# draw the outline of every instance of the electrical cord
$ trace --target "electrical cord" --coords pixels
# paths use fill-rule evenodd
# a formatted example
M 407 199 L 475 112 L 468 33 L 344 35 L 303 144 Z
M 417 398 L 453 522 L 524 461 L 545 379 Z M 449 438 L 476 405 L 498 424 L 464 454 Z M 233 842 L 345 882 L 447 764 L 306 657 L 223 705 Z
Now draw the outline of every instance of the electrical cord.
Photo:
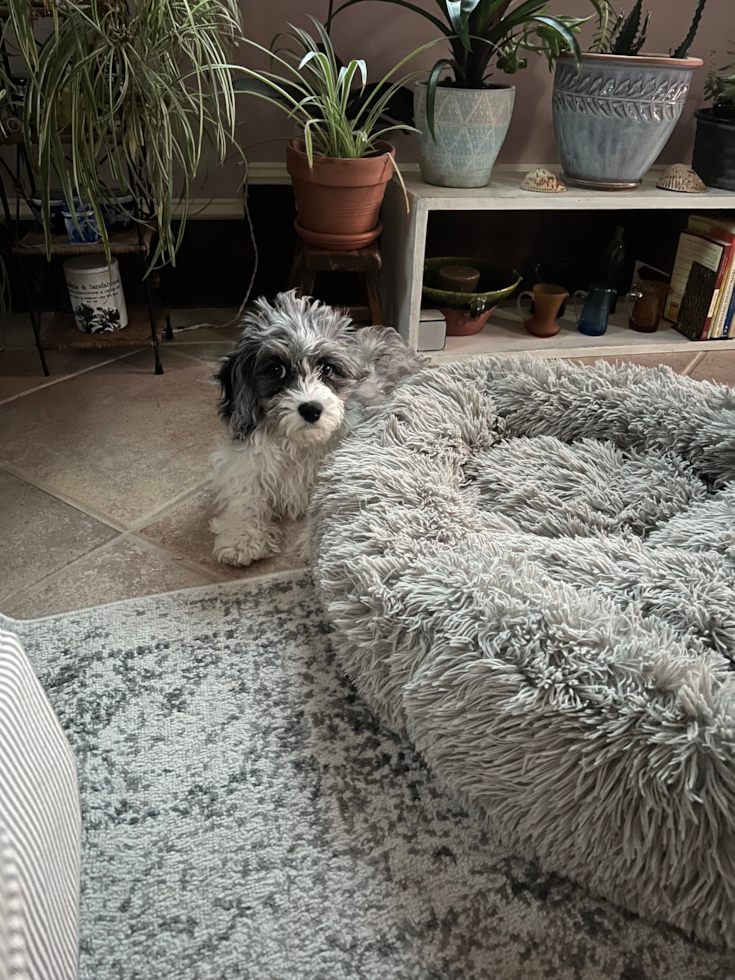
M 249 204 L 249 165 L 246 157 L 243 162 L 245 167 L 245 176 L 242 184 L 243 190 L 245 216 L 247 221 L 254 254 L 254 264 L 253 269 L 245 296 L 235 316 L 224 324 L 204 322 L 184 327 L 173 328 L 173 334 L 205 328 L 213 328 L 217 329 L 235 326 L 239 321 L 250 299 L 258 268 L 259 260 L 259 254 Z

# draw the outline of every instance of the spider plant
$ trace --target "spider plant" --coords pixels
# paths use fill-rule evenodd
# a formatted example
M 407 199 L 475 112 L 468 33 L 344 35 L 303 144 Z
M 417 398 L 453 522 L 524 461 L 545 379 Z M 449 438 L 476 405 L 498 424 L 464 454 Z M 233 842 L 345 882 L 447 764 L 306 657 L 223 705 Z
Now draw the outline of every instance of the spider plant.
M 624 11 L 617 15 L 609 0 L 593 0 L 598 15 L 598 25 L 590 52 L 630 56 L 639 54 L 646 40 L 651 18 L 650 10 L 643 18 L 642 7 L 642 0 L 637 0 L 627 17 Z M 674 58 L 687 58 L 698 29 L 707 0 L 699 0 L 689 32 L 684 40 L 670 55 Z
M 174 260 L 184 233 L 189 185 L 200 164 L 206 141 L 210 141 L 221 163 L 234 140 L 235 104 L 228 48 L 241 28 L 236 0 L 46 0 L 53 20 L 53 31 L 39 47 L 33 35 L 33 10 L 30 0 L 3 0 L 8 10 L 8 26 L 12 28 L 29 76 L 24 118 L 26 145 L 41 179 L 47 246 L 50 250 L 49 190 L 58 180 L 68 200 L 78 197 L 90 202 L 99 223 L 105 247 L 109 248 L 102 218 L 102 206 L 114 198 L 113 184 L 134 197 L 140 216 L 157 218 L 159 237 L 152 265 Z M 172 227 L 177 181 L 183 213 L 178 231 Z
M 257 71 L 247 68 L 241 69 L 248 77 L 236 80 L 233 87 L 236 92 L 253 95 L 278 106 L 303 129 L 304 141 L 310 167 L 315 155 L 345 159 L 359 159 L 373 152 L 377 142 L 393 131 L 417 131 L 405 122 L 389 123 L 385 117 L 400 98 L 405 83 L 420 73 L 411 73 L 394 82 L 389 81 L 409 60 L 438 42 L 429 42 L 407 56 L 378 82 L 368 86 L 366 63 L 357 58 L 344 65 L 340 63 L 325 26 L 312 17 L 318 40 L 304 30 L 290 25 L 288 31 L 279 36 L 270 50 L 247 38 L 246 43 L 270 56 L 272 67 L 278 67 L 281 71 Z M 399 105 L 394 111 L 396 117 L 403 114 Z
M 546 0 L 525 0 L 511 9 L 511 0 L 435 0 L 441 16 L 437 16 L 406 0 L 347 0 L 332 13 L 332 18 L 347 8 L 359 2 L 388 2 L 410 9 L 430 21 L 450 43 L 452 58 L 441 58 L 430 71 L 427 87 L 427 116 L 430 130 L 434 136 L 434 112 L 437 86 L 443 71 L 452 70 L 454 77 L 453 86 L 466 89 L 480 89 L 489 87 L 490 65 L 494 58 L 496 67 L 507 74 L 513 74 L 527 66 L 527 60 L 519 52 L 535 52 L 546 56 L 550 66 L 561 51 L 570 48 L 579 62 L 582 54 L 575 36 L 585 19 L 562 16 L 548 16 L 549 4 Z

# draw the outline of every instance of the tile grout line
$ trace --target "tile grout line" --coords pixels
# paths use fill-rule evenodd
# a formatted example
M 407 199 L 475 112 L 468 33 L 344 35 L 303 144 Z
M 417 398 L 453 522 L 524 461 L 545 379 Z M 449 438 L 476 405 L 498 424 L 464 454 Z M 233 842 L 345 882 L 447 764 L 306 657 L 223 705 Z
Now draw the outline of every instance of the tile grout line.
M 125 536 L 125 532 L 121 532 L 109 540 L 91 549 L 83 555 L 79 556 L 59 569 L 44 576 L 31 585 L 16 590 L 3 596 L 2 600 L 3 602 L 26 593 L 33 595 L 43 586 L 53 581 L 67 571 L 82 561 L 103 550 L 112 546 L 112 544 L 118 542 Z
M 103 542 L 94 546 L 58 569 L 45 575 L 38 579 L 20 588 L 4 594 L 0 595 L 0 603 L 3 603 L 26 592 L 31 592 L 74 565 L 78 562 L 82 561 L 101 549 L 118 541 L 124 536 L 124 532 L 115 534 L 114 536 Z
M 177 508 L 178 506 L 196 493 L 206 488 L 208 482 L 208 478 L 206 478 L 186 491 L 130 524 L 124 531 L 135 533 L 143 529 L 155 521 L 165 516 Z
M 125 532 L 128 528 L 109 517 L 56 490 L 52 489 L 46 484 L 29 476 L 5 460 L 0 460 L 0 470 L 45 493 L 50 496 L 121 533 Z
M 706 351 L 700 351 L 695 354 L 691 362 L 687 366 L 682 373 L 682 376 L 689 376 L 691 372 L 705 357 L 708 352 Z
M 189 570 L 202 575 L 214 584 L 226 580 L 225 578 L 184 556 L 170 550 L 145 538 L 133 531 L 130 531 L 121 536 L 127 539 L 133 539 L 144 546 L 153 553 L 161 555 L 189 569 Z
M 180 558 L 173 553 L 143 538 L 131 531 L 124 531 L 80 556 L 59 569 L 43 577 L 34 583 L 4 595 L 0 601 L 4 604 L 8 600 L 15 599 L 25 595 L 30 598 L 37 594 L 42 588 L 52 583 L 79 564 L 94 555 L 101 553 L 126 540 L 133 540 L 153 553 L 174 561 L 191 571 L 202 576 L 211 584 L 217 584 L 229 580 L 186 558 Z M 133 596 L 129 598 L 142 598 L 142 596 Z
M 206 487 L 207 479 L 201 481 L 181 494 L 152 511 L 146 513 L 128 526 L 118 522 L 112 518 L 85 505 L 75 499 L 49 487 L 48 485 L 29 476 L 6 461 L 0 459 L 0 470 L 5 472 L 73 508 L 121 533 L 136 532 L 174 509 L 188 498 Z
M 214 364 L 220 359 L 218 358 L 199 356 L 185 352 L 184 348 L 199 346 L 198 344 L 189 344 L 185 345 L 180 345 L 178 349 L 174 352 L 179 356 L 191 361 L 201 364 L 211 363 Z M 234 344 L 227 345 L 226 351 L 223 351 L 223 357 L 234 349 Z
M 227 576 L 211 570 L 180 553 L 163 545 L 157 544 L 146 538 L 139 533 L 132 531 L 127 536 L 133 538 L 153 550 L 161 553 L 183 565 L 191 570 L 211 577 L 211 582 L 227 582 L 232 580 Z
M 36 386 L 25 391 L 1 400 L 0 401 L 0 406 L 4 405 L 37 392 L 98 369 L 138 353 L 147 348 L 134 348 L 124 354 L 112 357 L 107 360 L 75 372 L 63 375 L 56 378 L 48 379 L 43 383 Z

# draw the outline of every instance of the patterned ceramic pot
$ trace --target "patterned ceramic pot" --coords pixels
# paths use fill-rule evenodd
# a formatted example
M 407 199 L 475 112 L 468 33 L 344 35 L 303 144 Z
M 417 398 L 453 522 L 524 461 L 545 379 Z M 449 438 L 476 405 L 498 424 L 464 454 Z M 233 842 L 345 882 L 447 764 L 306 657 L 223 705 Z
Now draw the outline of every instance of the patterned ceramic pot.
M 572 54 L 557 58 L 553 96 L 553 115 L 556 140 L 565 178 L 571 183 L 607 190 L 629 189 L 637 186 L 666 144 L 680 116 L 689 91 L 693 72 L 703 64 L 698 58 L 676 59 L 658 55 L 628 56 L 585 54 L 579 74 Z
M 435 140 L 430 134 L 426 114 L 426 82 L 418 82 L 415 87 L 415 124 L 419 130 L 420 161 L 422 178 L 428 183 L 450 187 L 482 187 L 489 183 L 493 167 L 506 136 L 512 113 L 515 96 L 515 86 L 477 90 L 438 87 L 435 108 Z

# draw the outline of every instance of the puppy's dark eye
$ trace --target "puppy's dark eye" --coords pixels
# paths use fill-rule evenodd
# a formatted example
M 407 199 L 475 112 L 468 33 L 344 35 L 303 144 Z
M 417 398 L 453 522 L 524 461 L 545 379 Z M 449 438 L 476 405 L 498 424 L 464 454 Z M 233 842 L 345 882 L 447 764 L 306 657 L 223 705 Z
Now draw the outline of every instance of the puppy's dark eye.
M 331 376 L 334 372 L 333 366 L 328 363 L 323 363 L 321 366 L 321 373 L 323 377 L 327 377 Z
M 270 366 L 269 370 L 269 374 L 276 379 L 280 380 L 286 377 L 286 367 L 282 364 L 277 363 Z

